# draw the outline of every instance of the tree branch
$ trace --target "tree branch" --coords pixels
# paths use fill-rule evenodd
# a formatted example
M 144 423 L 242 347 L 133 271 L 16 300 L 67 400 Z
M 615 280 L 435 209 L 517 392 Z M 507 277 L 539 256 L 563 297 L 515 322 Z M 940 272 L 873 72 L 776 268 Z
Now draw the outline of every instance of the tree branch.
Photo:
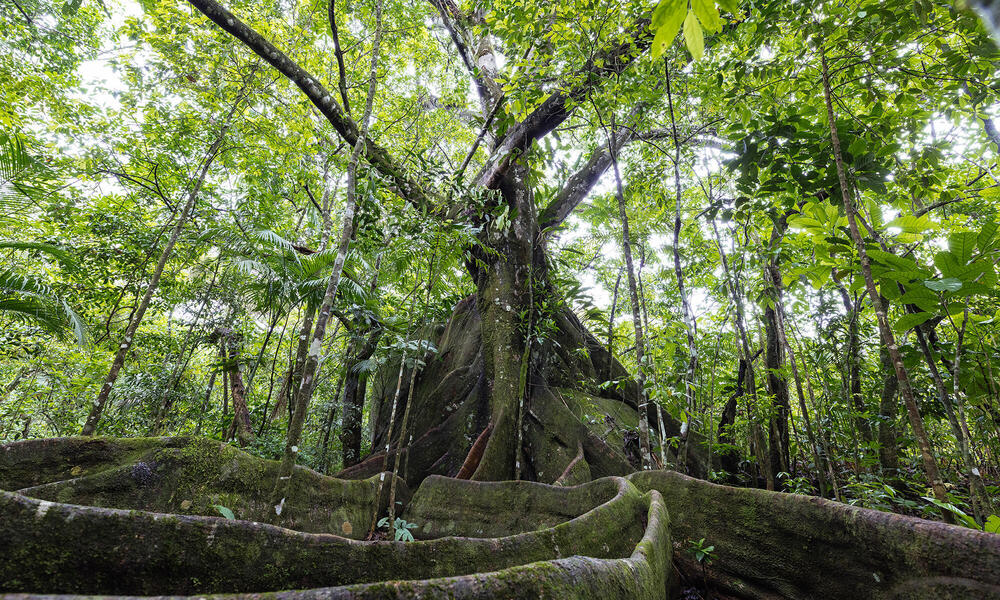
M 189 3 L 271 65 L 299 88 L 346 142 L 352 145 L 356 144 L 359 134 L 358 126 L 342 109 L 326 88 L 309 73 L 249 26 L 239 19 L 215 0 L 188 0 Z M 402 167 L 395 162 L 387 151 L 369 138 L 365 140 L 364 156 L 371 165 L 394 184 L 396 193 L 419 209 L 433 214 L 437 213 L 430 198 L 418 183 L 412 180 Z
M 336 9 L 335 0 L 330 0 L 328 6 L 328 15 L 331 32 L 334 44 L 334 52 L 338 67 L 338 86 L 345 112 L 350 116 L 351 113 L 346 83 L 346 72 L 342 49 L 340 44 L 338 28 L 336 17 Z
M 442 0 L 428 0 L 438 10 L 445 28 L 449 34 L 452 41 L 469 74 L 475 85 L 484 109 L 490 104 L 486 101 L 492 99 L 490 90 L 483 78 L 481 71 L 473 62 L 473 57 L 458 28 L 459 24 L 452 21 L 449 15 L 449 11 Z
M 495 188 L 511 163 L 526 151 L 534 141 L 543 137 L 568 118 L 572 111 L 572 105 L 582 100 L 588 92 L 598 86 L 604 76 L 620 74 L 651 45 L 652 35 L 649 18 L 639 19 L 622 41 L 593 55 L 572 79 L 579 81 L 567 89 L 554 92 L 536 109 L 521 122 L 511 127 L 490 158 L 476 177 L 476 182 L 483 187 Z
M 608 144 L 600 144 L 594 151 L 590 157 L 581 168 L 568 178 L 567 182 L 556 196 L 539 216 L 539 226 L 542 231 L 560 225 L 585 198 L 612 164 L 612 156 L 609 150 Z M 619 128 L 612 142 L 615 154 L 629 141 L 634 137 L 631 129 Z

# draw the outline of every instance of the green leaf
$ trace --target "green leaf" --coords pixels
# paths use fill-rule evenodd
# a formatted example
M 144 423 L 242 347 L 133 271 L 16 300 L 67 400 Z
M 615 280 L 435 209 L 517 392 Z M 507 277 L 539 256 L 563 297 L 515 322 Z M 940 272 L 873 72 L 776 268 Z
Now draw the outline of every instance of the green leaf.
M 949 511 L 956 515 L 965 526 L 976 529 L 980 529 L 979 525 L 971 516 L 952 504 L 947 502 L 943 502 L 931 497 L 923 497 L 924 500 L 928 501 L 941 508 Z
M 957 277 L 959 272 L 964 268 L 964 262 L 959 262 L 958 257 L 953 254 L 949 251 L 940 251 L 934 255 L 934 264 L 944 277 Z
M 920 312 L 918 313 L 909 313 L 902 316 L 896 321 L 893 327 L 898 333 L 903 333 L 925 322 L 934 316 L 932 313 L 926 312 Z
M 921 272 L 925 277 L 930 274 L 912 259 L 897 256 L 894 254 L 877 249 L 871 248 L 866 250 L 869 258 L 889 267 L 893 270 L 913 272 Z
M 890 279 L 905 284 L 909 283 L 915 280 L 926 278 L 927 274 L 926 272 L 916 271 L 908 271 L 900 270 L 898 271 L 888 271 L 880 275 L 880 277 Z
M 213 505 L 222 516 L 230 520 L 234 520 L 235 516 L 232 510 L 222 505 Z
M 899 299 L 900 303 L 906 305 L 915 305 L 924 311 L 937 312 L 940 306 L 938 296 L 924 286 L 920 286 L 907 290 Z
M 899 290 L 899 286 L 893 281 L 889 280 L 881 279 L 879 281 L 879 290 L 882 295 L 889 300 L 895 302 L 900 298 L 901 294 Z
M 654 11 L 652 19 L 652 26 L 656 32 L 652 44 L 652 55 L 654 59 L 662 55 L 667 46 L 671 44 L 679 31 L 687 13 L 687 0 L 661 0 Z
M 955 292 L 962 288 L 963 282 L 958 279 L 949 277 L 938 280 L 928 280 L 924 281 L 924 285 L 929 289 L 940 292 Z
M 991 221 L 987 221 L 982 227 L 976 239 L 976 245 L 981 252 L 986 252 L 992 247 L 995 239 L 998 228 L 998 223 Z
M 930 219 L 926 214 L 919 217 L 908 215 L 899 217 L 889 222 L 886 226 L 892 228 L 899 228 L 905 233 L 914 233 L 919 234 L 938 229 L 939 225 Z
M 724 10 L 730 13 L 735 15 L 739 13 L 739 6 L 737 0 L 719 0 L 718 5 Z
M 704 40 L 701 26 L 698 21 L 693 12 L 689 12 L 684 21 L 684 35 L 685 43 L 694 60 L 700 60 L 704 54 Z
M 976 247 L 978 234 L 974 232 L 956 232 L 948 236 L 948 244 L 949 250 L 956 258 L 959 263 L 964 265 L 969 262 Z
M 722 22 L 714 0 L 692 0 L 692 8 L 694 12 L 704 29 L 712 33 L 720 31 L 722 26 Z
M 1000 516 L 996 515 L 990 515 L 987 519 L 985 524 L 983 530 L 984 531 L 989 533 L 1000 534 Z

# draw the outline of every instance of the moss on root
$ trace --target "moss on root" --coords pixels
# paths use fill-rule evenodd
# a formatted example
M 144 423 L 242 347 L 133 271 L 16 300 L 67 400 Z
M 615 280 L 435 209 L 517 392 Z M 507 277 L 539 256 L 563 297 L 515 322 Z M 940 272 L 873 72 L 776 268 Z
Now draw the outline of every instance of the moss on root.
M 228 508 L 241 519 L 267 522 L 302 531 L 333 533 L 357 539 L 365 535 L 375 510 L 376 478 L 349 481 L 330 478 L 300 466 L 295 470 L 282 513 L 278 515 L 268 500 L 277 476 L 278 463 L 251 456 L 231 446 L 207 439 L 179 437 L 136 439 L 66 438 L 17 442 L 0 447 L 0 489 L 15 490 L 25 495 L 49 501 L 112 508 L 132 509 L 188 515 L 219 516 L 218 505 Z M 401 481 L 396 495 L 405 503 L 410 496 L 405 484 Z M 384 507 L 388 499 L 383 497 L 380 504 Z
M 632 474 L 628 479 L 641 490 L 659 490 L 673 519 L 673 533 L 677 544 L 673 561 L 694 581 L 702 581 L 701 569 L 686 550 L 686 541 L 704 539 L 715 548 L 708 574 L 714 588 L 730 596 L 740 598 L 880 598 L 891 599 L 928 598 L 1000 598 L 1000 536 L 936 522 L 860 508 L 813 497 L 717 485 L 669 471 L 652 471 Z
M 190 438 L 126 440 L 68 438 L 0 445 L 0 487 L 19 487 L 20 493 L 0 491 L 0 599 L 9 600 L 53 594 L 290 599 L 515 598 L 656 599 L 674 597 L 677 569 L 699 583 L 703 575 L 686 550 L 689 541 L 704 538 L 716 548 L 706 578 L 717 596 L 729 598 L 1000 598 L 1000 536 L 842 505 L 815 498 L 720 486 L 667 471 L 645 472 L 566 487 L 524 482 L 480 482 L 429 476 L 403 511 L 404 518 L 418 525 L 416 542 L 361 542 L 338 535 L 347 521 L 354 536 L 364 535 L 376 507 L 374 481 L 343 481 L 299 469 L 280 526 L 253 521 L 274 515 L 266 502 L 277 466 L 216 442 Z M 229 506 L 243 519 L 229 520 L 215 516 L 213 502 Z
M 620 589 L 614 597 L 663 598 L 666 563 L 655 565 L 634 553 L 648 533 L 649 510 L 663 510 L 624 479 L 607 479 L 582 486 L 561 488 L 525 482 L 483 483 L 435 478 L 406 515 L 410 520 L 446 518 L 452 532 L 475 537 L 448 537 L 410 543 L 353 541 L 337 535 L 309 533 L 246 520 L 150 512 L 152 508 L 170 509 L 187 496 L 231 494 L 232 503 L 243 502 L 249 511 L 266 492 L 272 466 L 212 441 L 173 439 L 127 445 L 130 451 L 108 454 L 109 465 L 81 476 L 0 494 L 0 591 L 63 594 L 187 595 L 191 594 L 288 595 L 280 590 L 305 589 L 326 597 L 362 597 L 487 597 L 516 588 L 533 597 L 596 597 L 582 591 Z M 316 507 L 332 498 L 330 489 L 357 489 L 366 482 L 345 482 L 316 475 L 316 481 L 304 477 L 295 492 L 302 502 Z M 24 494 L 71 495 L 74 501 L 95 501 L 132 509 L 70 505 Z M 484 522 L 503 507 L 508 515 L 483 532 Z M 668 534 L 664 518 L 656 520 L 656 540 Z M 65 464 L 38 479 L 64 476 Z M 325 510 L 333 515 L 339 510 L 334 504 Z M 77 444 L 78 440 L 66 440 L 63 448 Z M 437 514 L 431 507 L 451 507 Z M 60 447 L 55 441 L 41 448 Z

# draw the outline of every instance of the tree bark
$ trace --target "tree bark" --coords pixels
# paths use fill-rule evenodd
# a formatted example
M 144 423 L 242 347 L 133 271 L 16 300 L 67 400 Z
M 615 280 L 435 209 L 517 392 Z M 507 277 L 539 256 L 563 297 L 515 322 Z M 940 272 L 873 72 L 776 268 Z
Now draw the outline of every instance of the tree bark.
M 276 511 L 280 513 L 293 472 L 305 416 L 315 387 L 315 379 L 318 375 L 323 341 L 350 244 L 354 234 L 354 218 L 357 205 L 357 172 L 362 151 L 365 147 L 377 83 L 377 71 L 382 33 L 382 0 L 376 0 L 376 22 L 366 105 L 359 132 L 348 166 L 348 178 L 347 195 L 341 235 L 336 258 L 316 321 L 315 328 L 303 368 L 303 374 L 296 400 L 296 409 L 290 423 L 280 470 L 272 497 L 274 501 Z
M 133 339 L 157 288 L 166 264 L 181 233 L 196 204 L 201 189 L 209 170 L 219 151 L 227 133 L 231 119 L 243 98 L 243 89 L 226 117 L 223 126 L 210 146 L 202 162 L 199 174 L 188 195 L 186 203 L 179 212 L 169 240 L 163 249 L 143 297 L 124 333 L 122 341 L 114 358 L 109 372 L 89 413 L 81 432 L 82 436 L 92 436 L 96 431 L 108 399 L 133 343 Z
M 645 389 L 645 375 L 646 367 L 644 359 L 645 347 L 636 278 L 633 262 L 625 199 L 616 153 L 612 150 L 613 145 L 609 135 L 608 143 L 612 156 L 612 167 L 615 177 L 617 201 L 622 229 L 622 247 L 626 263 L 626 270 L 633 315 L 637 368 L 636 376 L 637 388 L 637 401 L 639 413 L 639 434 L 640 452 L 643 469 L 653 468 L 653 460 L 651 452 L 647 403 L 649 399 Z
M 825 51 L 821 48 L 822 74 L 822 83 L 835 164 L 841 189 L 842 200 L 848 220 L 849 229 L 859 256 L 861 270 L 870 299 L 875 309 L 877 322 L 882 341 L 888 352 L 898 380 L 900 393 L 904 400 L 914 434 L 917 440 L 925 471 L 937 499 L 941 502 L 947 502 L 947 494 L 939 474 L 938 467 L 918 409 L 908 375 L 884 306 L 872 275 L 870 263 L 863 238 L 858 227 L 855 207 L 852 200 L 841 150 L 832 98 L 831 88 Z M 951 522 L 953 518 L 950 512 L 943 510 L 944 520 Z
M 764 310 L 765 342 L 765 362 L 767 370 L 767 383 L 772 408 L 769 418 L 769 450 L 770 472 L 774 474 L 781 472 L 791 473 L 789 429 L 790 402 L 787 378 L 783 375 L 785 347 L 781 340 L 783 335 L 780 313 L 782 298 L 782 278 L 778 261 L 778 249 L 787 224 L 787 215 L 781 215 L 774 224 L 767 249 L 769 257 L 765 265 L 765 283 L 770 294 L 766 301 Z

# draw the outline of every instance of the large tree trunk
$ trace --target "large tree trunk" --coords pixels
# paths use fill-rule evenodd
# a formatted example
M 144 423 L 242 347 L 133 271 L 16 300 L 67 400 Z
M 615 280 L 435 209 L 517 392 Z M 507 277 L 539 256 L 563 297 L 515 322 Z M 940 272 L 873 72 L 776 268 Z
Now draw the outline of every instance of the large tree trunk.
M 513 479 L 523 448 L 517 448 L 519 412 L 526 404 L 530 406 L 532 391 L 522 384 L 522 362 L 529 356 L 528 316 L 536 310 L 529 289 L 529 279 L 545 280 L 545 265 L 542 248 L 535 245 L 539 231 L 532 192 L 527 181 L 527 168 L 514 164 L 499 185 L 503 208 L 510 217 L 508 227 L 502 220 L 489 224 L 484 231 L 484 245 L 492 250 L 485 255 L 487 270 L 476 273 L 477 306 L 481 316 L 482 350 L 486 392 L 490 407 L 490 424 L 494 427 L 473 479 L 486 480 Z
M 597 477 L 632 472 L 624 451 L 624 433 L 637 427 L 636 385 L 622 365 L 609 355 L 603 343 L 588 332 L 572 311 L 564 308 L 552 316 L 557 329 L 549 338 L 539 341 L 533 353 L 544 358 L 544 380 L 539 379 L 525 412 L 523 432 L 525 464 L 522 478 L 550 483 L 558 480 L 583 447 L 583 459 L 574 463 L 571 484 Z M 471 297 L 459 303 L 447 325 L 428 326 L 414 336 L 420 339 L 432 339 L 437 350 L 414 380 L 413 405 L 408 423 L 414 440 L 406 449 L 407 470 L 402 477 L 413 486 L 432 474 L 457 476 L 479 436 L 491 424 L 491 418 L 478 299 Z M 398 360 L 386 364 L 371 381 L 373 444 L 380 451 L 337 475 L 352 478 L 374 476 L 382 467 L 390 420 L 400 423 L 409 393 L 409 372 L 404 373 L 395 415 L 389 416 L 400 369 Z M 708 450 L 701 435 L 695 434 L 686 465 L 690 472 L 706 476 Z M 667 436 L 680 435 L 680 423 L 667 416 L 664 423 Z M 609 370 L 613 378 L 624 381 L 622 388 L 600 386 Z M 398 427 L 390 441 L 390 458 L 398 449 Z M 656 411 L 649 410 L 650 423 L 657 423 Z

